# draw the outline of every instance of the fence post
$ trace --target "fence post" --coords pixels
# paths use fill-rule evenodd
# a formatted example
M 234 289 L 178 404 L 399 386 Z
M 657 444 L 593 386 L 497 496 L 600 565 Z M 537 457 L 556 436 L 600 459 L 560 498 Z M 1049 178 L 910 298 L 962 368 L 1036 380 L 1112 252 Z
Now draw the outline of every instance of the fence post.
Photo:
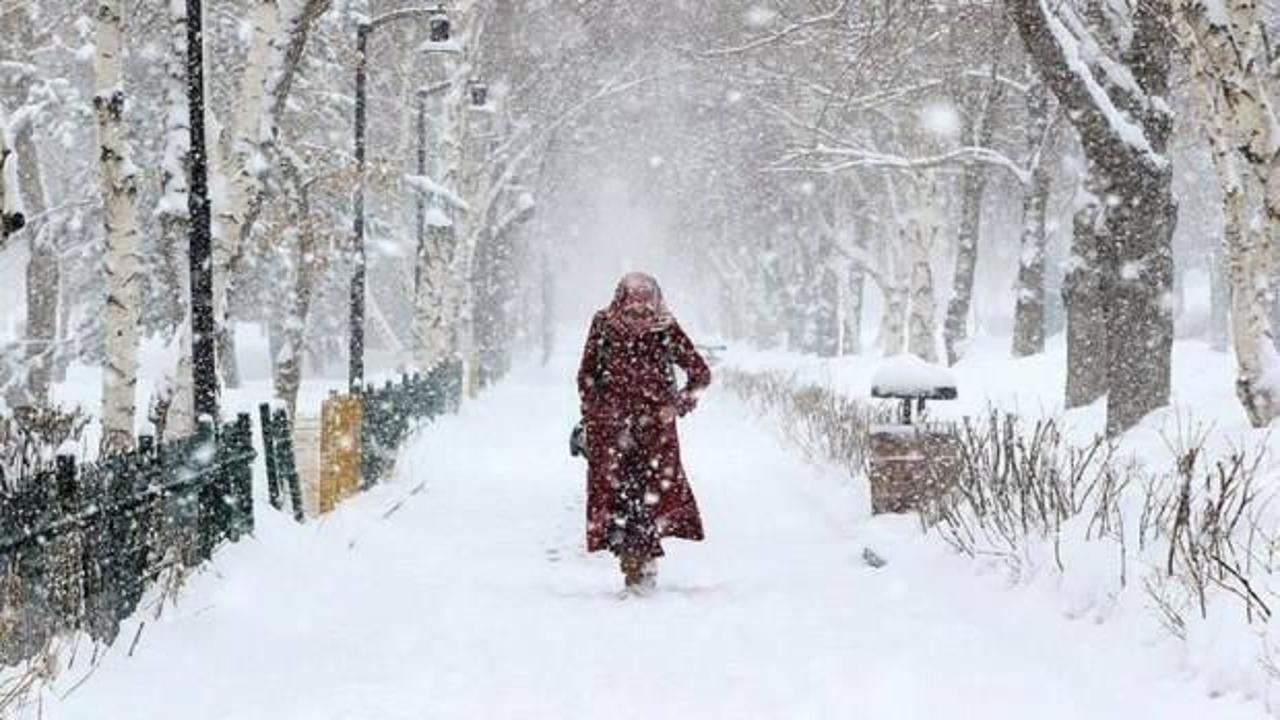
M 259 416 L 265 466 L 267 476 L 269 501 L 276 510 L 281 510 L 283 506 L 283 498 L 281 494 L 276 462 L 276 449 L 275 436 L 276 430 L 272 423 L 270 408 L 268 403 L 262 403 L 259 407 Z
M 305 513 L 293 446 L 291 430 L 287 413 L 284 409 L 277 409 L 274 424 L 278 433 L 278 464 L 277 469 L 289 492 L 295 520 L 300 523 L 305 521 Z
M 8 612 L 9 629 L 0 640 L 3 644 L 4 655 L 19 658 L 31 657 L 42 647 L 52 631 L 49 611 L 51 558 L 41 537 L 20 542 L 12 551 L 12 567 L 20 582 L 10 590 L 16 598 L 15 609 Z M 47 486 L 49 480 L 38 475 L 19 488 L 15 497 L 18 520 L 17 525 L 22 535 L 27 536 L 39 527 L 43 486 Z
M 219 501 L 218 462 L 218 447 L 213 422 L 208 418 L 201 418 L 198 424 L 196 436 L 191 455 L 191 469 L 197 502 L 197 563 L 210 559 L 219 531 L 224 527 L 219 507 L 223 504 Z
M 136 471 L 134 489 L 139 501 L 136 512 L 139 541 L 145 552 L 143 556 L 148 569 L 160 565 L 162 552 L 160 540 L 160 529 L 163 524 L 163 503 L 162 480 L 156 452 L 156 441 L 151 435 L 139 435 L 135 462 Z
M 52 556 L 50 566 L 52 572 L 50 605 L 58 627 L 65 629 L 75 629 L 79 627 L 83 616 L 82 610 L 84 593 L 82 512 L 83 506 L 77 484 L 77 468 L 74 456 L 58 454 L 55 465 L 55 487 L 57 516 L 73 522 L 59 536 L 51 541 Z
M 420 372 L 415 371 L 412 376 L 412 395 L 411 393 L 415 416 L 420 418 L 429 415 L 429 395 Z
M 143 593 L 143 579 L 147 572 L 149 558 L 147 484 L 145 480 L 148 473 L 146 456 L 139 450 L 121 454 L 118 458 L 118 472 L 115 481 L 120 489 L 120 494 L 113 497 L 114 503 L 121 509 L 115 513 L 121 547 L 116 551 L 124 553 L 122 562 L 116 565 L 117 571 L 116 586 L 120 594 L 115 617 L 117 624 L 133 614 Z
M 154 577 L 158 571 L 172 563 L 178 556 L 174 551 L 178 546 L 175 541 L 177 536 L 172 532 L 172 524 L 168 478 L 162 439 L 144 435 L 139 437 L 138 456 L 138 474 L 146 482 L 138 483 L 141 503 L 138 508 L 139 528 L 144 534 L 146 553 L 144 557 L 146 578 Z
M 226 509 L 227 518 L 226 535 L 233 542 L 253 531 L 252 484 L 252 465 L 253 455 L 250 414 L 239 413 L 228 437 L 226 452 L 227 456 L 220 465 L 226 482 L 222 499 Z
M 81 570 L 83 586 L 83 619 L 81 626 L 94 640 L 104 640 L 115 636 L 111 621 L 113 599 L 112 586 L 112 567 L 115 555 L 110 533 L 110 524 L 102 511 L 108 502 L 104 477 L 108 470 L 104 459 L 90 469 L 83 469 L 79 472 L 81 497 L 87 506 L 94 506 L 94 512 L 88 514 L 82 525 L 83 549 Z
M 70 455 L 57 455 L 56 460 L 56 479 L 60 510 L 64 514 L 69 517 L 76 515 L 80 512 L 79 495 L 76 485 L 76 478 L 77 470 L 75 457 Z

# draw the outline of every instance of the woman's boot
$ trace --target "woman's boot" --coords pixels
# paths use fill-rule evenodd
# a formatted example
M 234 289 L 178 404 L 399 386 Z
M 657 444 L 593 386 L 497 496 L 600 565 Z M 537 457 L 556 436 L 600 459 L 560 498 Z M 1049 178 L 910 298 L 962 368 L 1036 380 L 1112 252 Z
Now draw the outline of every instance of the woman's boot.
M 645 593 L 656 591 L 657 573 L 657 558 L 648 558 L 642 565 L 639 589 Z
M 644 571 L 646 564 L 646 558 L 630 553 L 624 553 L 619 556 L 620 566 L 624 579 L 626 589 L 631 590 L 641 589 L 644 582 Z

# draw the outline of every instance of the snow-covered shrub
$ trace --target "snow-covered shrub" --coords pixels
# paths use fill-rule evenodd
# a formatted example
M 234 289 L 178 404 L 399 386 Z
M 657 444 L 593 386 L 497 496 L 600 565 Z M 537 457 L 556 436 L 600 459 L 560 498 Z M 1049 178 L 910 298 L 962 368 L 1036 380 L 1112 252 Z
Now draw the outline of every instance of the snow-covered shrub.
M 1176 464 L 1157 468 L 1117 453 L 1115 445 L 1100 436 L 1082 445 L 1067 440 L 1053 419 L 1022 420 L 993 410 L 981 421 L 966 420 L 959 431 L 961 466 L 951 490 L 925 511 L 925 522 L 957 549 L 965 554 L 1003 557 L 1018 575 L 1026 565 L 1039 566 L 1046 548 L 1051 551 L 1052 565 L 1060 572 L 1069 572 L 1070 556 L 1090 557 L 1086 543 L 1112 543 L 1116 586 L 1122 589 L 1138 578 L 1174 634 L 1185 638 L 1188 616 L 1208 617 L 1213 596 L 1240 607 L 1248 623 L 1268 620 L 1272 611 L 1254 584 L 1273 575 L 1273 547 L 1277 541 L 1274 518 L 1267 517 L 1257 484 L 1262 453 L 1233 452 L 1218 459 L 1203 461 L 1203 438 L 1194 438 L 1176 452 Z
M 1231 450 L 1215 458 L 1207 455 L 1206 433 L 1184 433 L 1166 442 L 1175 460 L 1158 463 L 1122 452 L 1118 443 L 1100 436 L 1081 440 L 1052 418 L 1027 419 L 992 409 L 984 417 L 967 419 L 956 427 L 962 459 L 950 490 L 920 512 L 921 524 L 960 552 L 997 568 L 1014 584 L 1040 587 L 1060 598 L 1065 614 L 1103 622 L 1123 613 L 1144 620 L 1157 635 L 1162 627 L 1184 647 L 1188 662 L 1204 673 L 1214 692 L 1236 692 L 1255 697 L 1266 695 L 1269 683 L 1280 678 L 1280 632 L 1269 624 L 1280 589 L 1280 516 L 1272 510 L 1262 450 Z M 798 380 L 784 373 L 726 369 L 720 372 L 726 386 L 780 425 L 786 435 L 812 459 L 836 462 L 857 478 L 866 477 L 869 431 L 881 412 L 873 405 Z
M 854 477 L 865 476 L 870 456 L 868 433 L 871 425 L 885 421 L 890 413 L 875 406 L 849 398 L 818 385 L 799 383 L 794 376 L 776 372 L 754 374 L 727 368 L 717 373 L 724 385 L 748 402 L 759 412 L 776 417 L 787 438 L 800 448 L 810 460 L 836 463 L 844 468 Z
M 83 440 L 84 431 L 90 418 L 79 408 L 69 410 L 40 407 L 24 407 L 16 410 L 10 416 L 0 415 L 0 491 L 13 489 L 20 481 L 51 465 L 55 455 L 69 445 L 74 445 Z

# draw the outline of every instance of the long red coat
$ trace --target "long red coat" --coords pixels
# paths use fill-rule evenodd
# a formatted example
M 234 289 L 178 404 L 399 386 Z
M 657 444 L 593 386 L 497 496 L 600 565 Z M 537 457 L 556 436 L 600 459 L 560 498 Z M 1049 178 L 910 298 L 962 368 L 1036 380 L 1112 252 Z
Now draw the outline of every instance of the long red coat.
M 623 473 L 654 470 L 648 474 L 646 496 L 651 499 L 658 538 L 673 537 L 696 541 L 704 538 L 700 514 L 681 462 L 676 415 L 692 408 L 693 398 L 711 383 L 710 370 L 684 331 L 672 320 L 663 328 L 631 337 L 610 322 L 607 309 L 594 316 L 577 377 L 587 440 L 587 547 L 590 552 L 606 549 L 606 531 Z M 684 370 L 689 380 L 683 389 L 674 389 L 667 369 L 672 363 Z

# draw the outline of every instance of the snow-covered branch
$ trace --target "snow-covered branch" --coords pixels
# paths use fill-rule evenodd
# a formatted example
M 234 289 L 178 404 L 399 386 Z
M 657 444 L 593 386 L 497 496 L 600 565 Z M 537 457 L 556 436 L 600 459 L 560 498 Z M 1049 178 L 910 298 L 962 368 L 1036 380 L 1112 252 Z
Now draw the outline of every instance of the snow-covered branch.
M 707 58 L 719 58 L 747 53 L 778 43 L 799 32 L 839 20 L 850 0 L 842 0 L 839 5 L 827 12 L 806 19 L 795 21 L 775 32 L 755 39 L 741 45 L 697 52 L 699 56 Z
M 774 172 L 812 172 L 826 174 L 862 169 L 917 171 L 974 163 L 986 164 L 1006 171 L 1021 184 L 1028 185 L 1031 180 L 1031 172 L 1004 154 L 990 148 L 975 146 L 960 147 L 950 151 L 931 156 L 911 157 L 838 147 L 818 146 L 813 148 L 793 152 L 768 169 Z M 824 162 L 816 165 L 797 165 L 793 163 L 808 159 L 817 159 Z

